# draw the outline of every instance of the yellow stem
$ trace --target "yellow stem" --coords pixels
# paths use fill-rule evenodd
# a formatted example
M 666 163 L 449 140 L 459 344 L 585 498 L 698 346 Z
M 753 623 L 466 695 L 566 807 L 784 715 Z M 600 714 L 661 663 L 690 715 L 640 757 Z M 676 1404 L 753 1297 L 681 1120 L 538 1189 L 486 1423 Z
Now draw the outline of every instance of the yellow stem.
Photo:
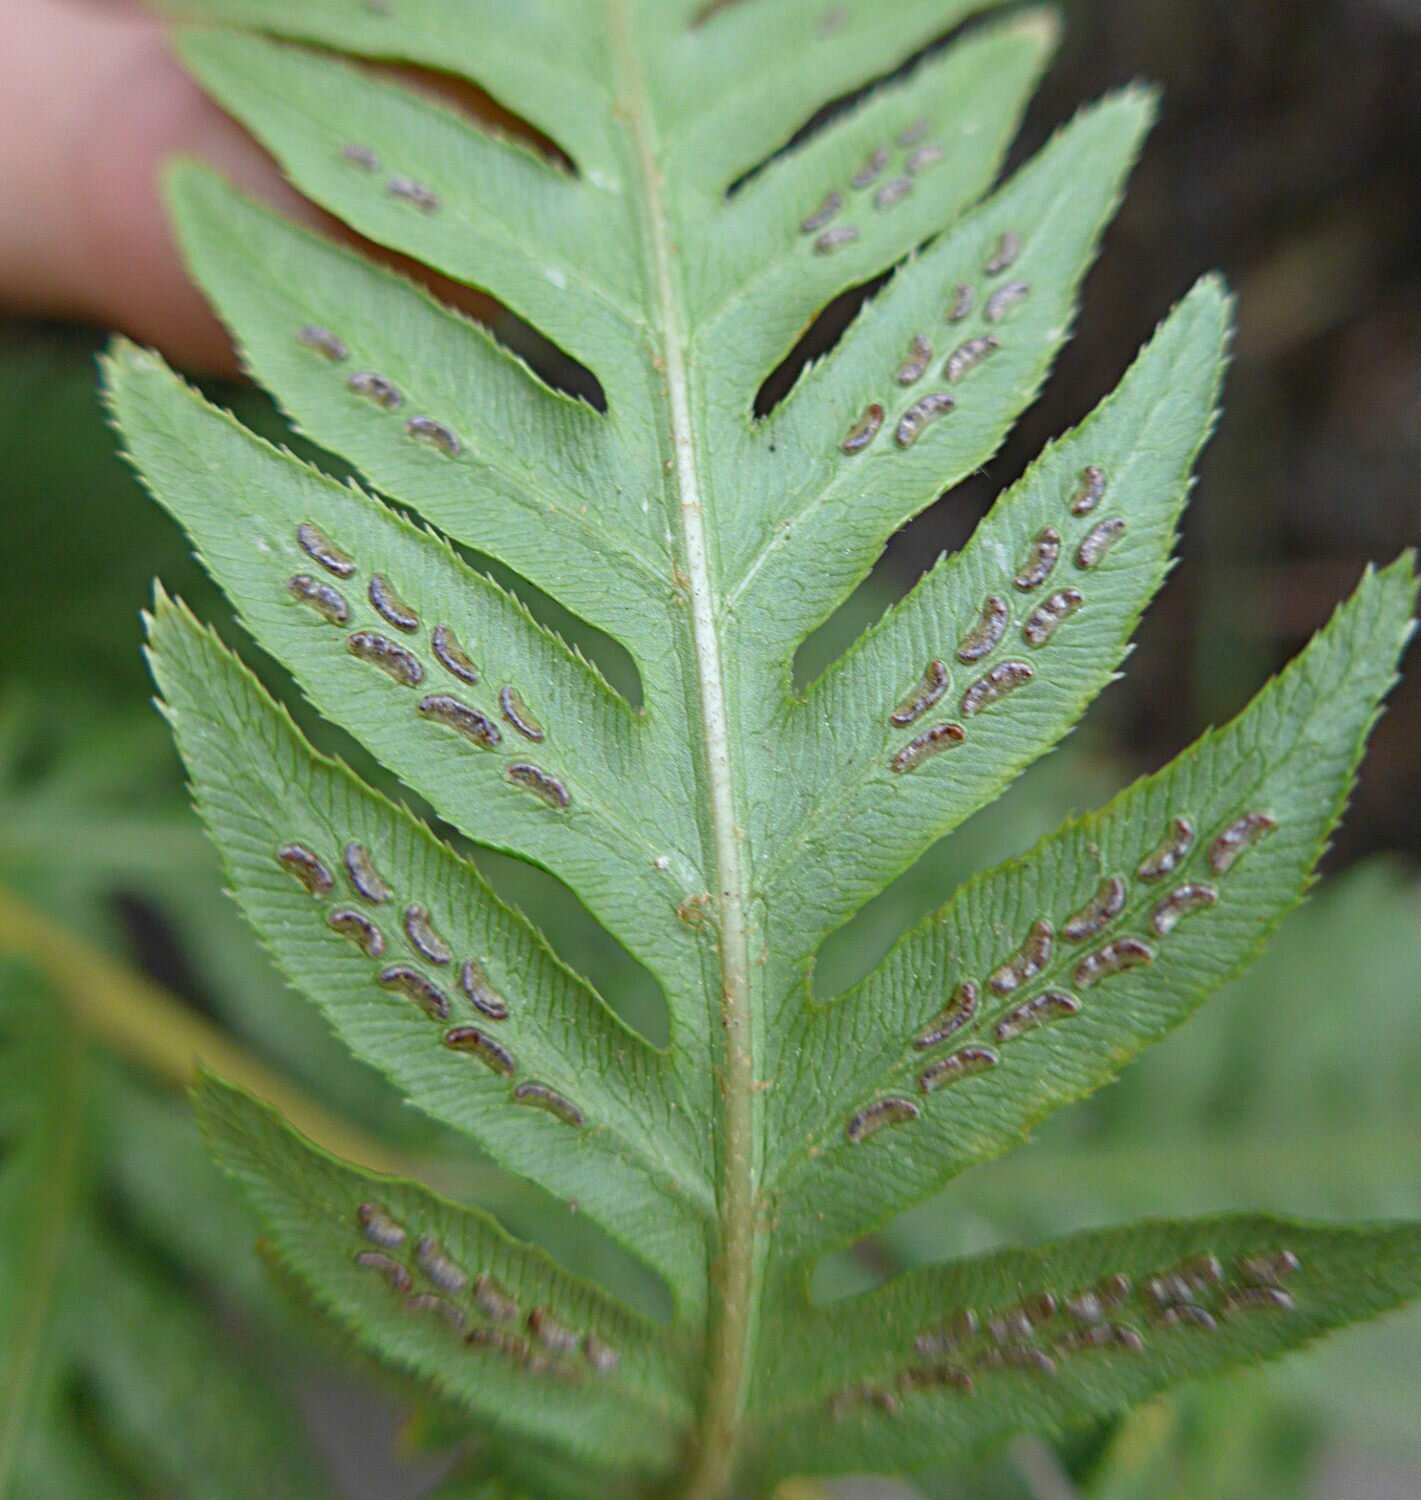
M 172 1087 L 190 1087 L 202 1067 L 244 1088 L 278 1109 L 296 1129 L 324 1148 L 352 1163 L 386 1174 L 409 1176 L 409 1164 L 391 1149 L 322 1108 L 291 1083 L 181 1001 L 50 918 L 13 893 L 0 889 L 0 953 L 24 958 L 51 981 L 76 1020 L 97 1042 Z

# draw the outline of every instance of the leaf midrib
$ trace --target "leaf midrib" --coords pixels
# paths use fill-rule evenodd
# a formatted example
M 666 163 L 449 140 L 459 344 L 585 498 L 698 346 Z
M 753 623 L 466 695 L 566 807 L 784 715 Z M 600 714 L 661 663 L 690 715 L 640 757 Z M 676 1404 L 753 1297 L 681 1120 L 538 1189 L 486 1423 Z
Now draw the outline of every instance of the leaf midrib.
M 713 1271 L 716 1294 L 710 1312 L 705 1395 L 684 1500 L 712 1500 L 726 1492 L 733 1474 L 753 1314 L 755 1157 L 753 1105 L 754 1070 L 745 889 L 734 788 L 727 699 L 699 467 L 693 429 L 683 291 L 678 279 L 654 131 L 625 0 L 605 0 L 618 96 L 634 146 L 644 253 L 664 366 L 666 416 L 671 442 L 680 536 L 685 554 L 691 632 L 710 814 L 720 953 L 719 1020 L 725 1036 L 715 1105 L 719 1168 L 719 1243 Z

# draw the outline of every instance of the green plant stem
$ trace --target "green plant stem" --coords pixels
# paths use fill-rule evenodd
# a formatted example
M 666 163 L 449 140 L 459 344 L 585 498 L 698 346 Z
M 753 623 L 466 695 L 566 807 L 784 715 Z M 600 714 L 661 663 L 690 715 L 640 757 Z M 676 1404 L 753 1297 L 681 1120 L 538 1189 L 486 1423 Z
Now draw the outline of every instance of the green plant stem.
M 754 1201 L 755 1197 L 754 1073 L 749 954 L 740 828 L 736 814 L 727 700 L 699 470 L 692 426 L 684 321 L 659 167 L 641 74 L 623 0 L 608 0 L 621 99 L 630 116 L 641 180 L 646 248 L 658 315 L 681 536 L 684 549 L 712 835 L 720 956 L 720 1023 L 724 1038 L 718 1079 L 719 1241 L 713 1267 L 705 1402 L 684 1500 L 714 1500 L 727 1492 L 734 1473 L 754 1309 L 755 1279 Z
M 49 979 L 82 1029 L 102 1045 L 172 1087 L 187 1088 L 203 1067 L 274 1105 L 311 1141 L 349 1161 L 392 1175 L 409 1176 L 411 1166 L 381 1143 L 327 1112 L 294 1086 L 176 998 L 57 923 L 11 892 L 0 889 L 0 952 L 25 959 Z

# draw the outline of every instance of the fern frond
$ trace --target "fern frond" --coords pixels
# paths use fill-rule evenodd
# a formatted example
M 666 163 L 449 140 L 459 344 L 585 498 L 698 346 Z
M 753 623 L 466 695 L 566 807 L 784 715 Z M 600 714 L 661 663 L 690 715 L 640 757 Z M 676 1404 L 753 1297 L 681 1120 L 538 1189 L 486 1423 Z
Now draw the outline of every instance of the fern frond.
M 664 540 L 647 535 L 640 500 L 626 483 L 631 462 L 615 434 L 588 408 L 550 390 L 482 329 L 397 275 L 246 201 L 210 170 L 185 164 L 169 177 L 185 246 L 227 321 L 240 334 L 247 361 L 307 434 L 331 450 L 349 454 L 374 483 L 417 502 L 426 516 L 452 536 L 502 559 L 588 620 L 616 634 L 627 634 L 657 606 L 667 562 Z M 405 411 L 461 414 L 458 430 L 464 461 L 452 468 L 413 448 L 379 402 L 358 400 L 287 333 L 291 326 L 340 327 L 351 358 L 390 383 Z M 524 434 L 527 447 L 510 447 L 508 433 Z M 258 264 L 274 275 L 253 278 Z
M 674 1435 L 689 1413 L 685 1363 L 669 1359 L 665 1340 L 588 1283 L 578 1283 L 538 1252 L 509 1239 L 488 1216 L 440 1200 L 416 1185 L 371 1178 L 301 1142 L 274 1114 L 231 1088 L 209 1083 L 200 1094 L 202 1119 L 218 1160 L 248 1188 L 282 1258 L 317 1299 L 384 1357 L 419 1374 L 479 1415 L 491 1428 L 556 1444 L 617 1475 L 657 1473 L 674 1457 Z M 537 1400 L 513 1400 L 510 1387 L 536 1382 Z
M 705 249 L 688 267 L 697 354 L 717 367 L 717 380 L 731 390 L 754 390 L 826 303 L 898 262 L 988 189 L 1055 38 L 1051 21 L 1038 12 L 989 29 L 923 64 L 904 80 L 880 87 L 822 132 L 777 156 L 738 190 L 709 225 Z M 881 167 L 866 192 L 888 207 L 858 220 L 859 237 L 830 254 L 806 254 L 803 238 L 785 239 L 786 216 L 815 227 L 810 234 L 832 233 L 845 211 L 833 205 L 845 196 L 842 184 L 874 171 L 875 153 L 900 137 L 917 138 L 896 172 Z M 928 139 L 934 128 L 952 122 L 949 142 Z
M 1112 680 L 1141 612 L 1165 578 L 1196 455 L 1213 424 L 1229 305 L 1215 282 L 1204 282 L 1175 312 L 1110 398 L 1075 431 L 1052 446 L 1016 487 L 1004 494 L 964 548 L 944 560 L 794 707 L 781 730 L 790 747 L 772 864 L 763 876 L 789 943 L 839 923 L 939 837 L 1000 792 L 1015 774 L 1072 728 L 1097 692 Z M 979 709 L 962 753 L 932 757 L 905 775 L 900 758 L 935 715 L 966 723 L 965 705 L 975 686 L 1007 663 L 1021 664 L 1031 676 L 1018 689 Z M 1126 529 L 1107 562 L 1086 572 L 1070 562 L 1103 516 L 1099 507 L 1079 517 L 1071 510 L 1089 468 L 1108 476 L 1108 516 Z M 942 703 L 906 727 L 895 724 L 895 710 L 922 690 L 924 663 L 943 661 Z M 1045 582 L 1026 588 L 1044 539 L 1060 558 Z
M 199 78 L 232 113 L 249 121 L 301 190 L 367 237 L 460 280 L 478 284 L 544 330 L 557 345 L 595 370 L 615 397 L 631 396 L 641 382 L 635 352 L 642 316 L 635 300 L 634 264 L 624 247 L 608 238 L 605 195 L 523 147 L 497 138 L 406 89 L 361 76 L 344 64 L 264 39 L 201 31 L 186 36 L 182 55 Z M 361 150 L 372 153 L 387 190 L 370 193 L 371 172 L 343 151 L 358 135 Z
M 760 482 L 743 490 L 755 507 L 728 530 L 723 613 L 771 650 L 791 652 L 864 578 L 890 535 L 944 491 L 987 461 L 1036 394 L 1069 332 L 1077 293 L 1154 113 L 1153 97 L 1132 89 L 1084 111 L 988 200 L 904 266 L 869 304 L 831 353 L 809 369 L 761 430 L 741 425 L 734 455 Z M 846 457 L 842 445 L 866 411 L 882 408 L 883 430 L 865 450 Z M 926 395 L 951 398 L 952 407 L 917 434 L 901 426 Z M 924 377 L 905 387 L 896 379 L 919 334 L 933 347 Z M 966 298 L 969 289 L 973 305 L 962 319 L 951 318 Z M 948 367 L 957 355 L 962 374 Z
M 1416 586 L 1410 561 L 1369 576 L 1325 631 L 1225 729 L 1211 733 L 1158 775 L 1136 784 L 1104 810 L 1053 833 L 1026 856 L 977 877 L 942 911 L 905 939 L 851 995 L 803 1012 L 784 1049 L 785 1077 L 776 1080 L 787 1168 L 767 1170 L 785 1253 L 813 1250 L 863 1231 L 975 1162 L 1006 1149 L 1050 1111 L 1099 1087 L 1252 958 L 1301 895 L 1345 801 L 1377 701 L 1393 681 L 1395 654 L 1410 634 Z M 855 1141 L 851 1124 L 882 1097 L 912 1100 L 911 1124 Z M 1240 828 L 1257 850 L 1227 843 Z
M 1421 1229 L 1406 1224 L 1335 1230 L 1269 1217 L 1239 1215 L 1192 1221 L 1148 1223 L 1079 1235 L 1028 1251 L 1002 1252 L 906 1274 L 874 1293 L 819 1309 L 761 1373 L 760 1399 L 781 1409 L 780 1421 L 767 1424 L 766 1452 L 774 1473 L 829 1472 L 855 1464 L 913 1472 L 938 1463 L 945 1441 L 958 1451 L 977 1450 L 1020 1428 L 1024 1410 L 1036 1430 L 1062 1431 L 1086 1413 L 1101 1417 L 1147 1399 L 1165 1386 L 1273 1357 L 1343 1324 L 1377 1316 L 1421 1294 Z
M 891 0 L 872 6 L 825 7 L 816 0 L 786 0 L 778 5 L 696 6 L 671 39 L 653 91 L 659 114 L 666 117 L 668 169 L 711 196 L 719 193 L 785 143 L 819 109 L 874 82 L 971 17 L 994 9 L 1000 0 Z M 785 68 L 784 61 L 798 52 L 799 66 Z
M 586 173 L 613 169 L 618 157 L 610 113 L 611 101 L 602 66 L 601 17 L 575 0 L 555 0 L 512 16 L 494 0 L 470 0 L 454 26 L 441 0 L 406 0 L 397 19 L 378 5 L 353 10 L 341 0 L 307 0 L 298 7 L 272 0 L 161 0 L 161 8 L 177 18 L 226 23 L 374 59 L 414 64 L 470 82 L 552 138 L 576 142 L 577 158 Z
M 679 1288 L 693 1288 L 699 1224 L 711 1210 L 708 1174 L 681 1092 L 666 1060 L 620 1022 L 582 981 L 563 967 L 517 914 L 497 901 L 475 870 L 410 817 L 370 791 L 339 764 L 319 757 L 243 667 L 185 611 L 160 596 L 150 631 L 152 663 L 205 820 L 226 854 L 229 877 L 246 914 L 282 966 L 324 1008 L 351 1049 L 392 1076 L 407 1097 L 441 1119 L 470 1133 L 505 1163 L 572 1199 Z M 311 890 L 272 857 L 273 849 L 295 845 L 331 872 L 332 888 Z M 563 1107 L 539 1093 L 519 1093 L 530 1086 L 548 1089 Z
M 796 651 L 862 582 L 893 532 L 994 455 L 1064 347 L 1084 279 L 1155 111 L 1149 92 L 1129 87 L 1084 110 L 999 186 L 993 182 L 1055 32 L 1041 12 L 999 17 L 991 0 L 598 0 L 526 5 L 185 0 L 181 51 L 201 81 L 267 147 L 296 185 L 365 244 L 358 252 L 291 226 L 191 164 L 168 178 L 178 234 L 248 365 L 304 434 L 362 476 L 346 485 L 244 431 L 145 353 L 117 343 L 105 377 L 130 458 L 268 651 L 317 710 L 466 838 L 552 872 L 662 989 L 672 1038 L 663 1052 L 626 1027 L 530 919 L 499 902 L 462 854 L 309 743 L 239 661 L 161 592 L 150 624 L 152 665 L 198 801 L 248 921 L 347 1046 L 428 1113 L 579 1208 L 664 1279 L 673 1311 L 663 1326 L 565 1274 L 481 1215 L 322 1157 L 258 1105 L 213 1084 L 203 1103 L 219 1156 L 261 1207 L 286 1268 L 367 1347 L 463 1405 L 511 1494 L 721 1497 L 754 1492 L 789 1467 L 925 1467 L 1022 1426 L 1052 1430 L 1393 1304 L 1417 1289 L 1415 1232 L 1307 1232 L 1296 1307 L 1198 1342 L 1162 1337 L 1129 1370 L 1095 1348 L 1090 1318 L 1062 1313 L 1069 1365 L 1049 1387 L 1020 1362 L 1063 1364 L 1030 1330 L 966 1349 L 971 1385 L 918 1396 L 907 1326 L 944 1297 L 999 1303 L 1028 1272 L 1062 1296 L 1110 1261 L 1153 1276 L 1166 1253 L 1246 1256 L 1276 1229 L 1257 1220 L 1113 1231 L 1054 1250 L 941 1269 L 830 1310 L 806 1294 L 813 1263 L 1104 1082 L 1247 961 L 1308 884 L 1392 675 L 1415 595 L 1408 563 L 1369 578 L 1331 626 L 1240 718 L 1104 809 L 970 883 L 845 997 L 820 1005 L 810 987 L 820 946 L 904 869 L 1062 739 L 1119 669 L 1138 618 L 1166 576 L 1194 460 L 1213 425 L 1231 310 L 1212 278 L 1186 296 L 1112 394 L 1001 497 L 975 534 L 800 696 L 791 685 Z M 513 1287 L 522 1330 L 495 1340 L 468 1299 L 432 1318 L 405 1221 Z M 625 698 L 506 588 L 465 561 L 471 547 L 627 651 L 639 681 Z M 525 327 L 517 342 L 581 366 L 552 385 L 553 357 L 515 354 L 431 290 L 450 283 L 494 295 Z M 477 88 L 528 129 L 506 133 L 369 63 L 408 62 Z M 623 1350 L 616 1373 L 541 1348 L 533 1304 Z M 774 400 L 797 345 L 832 300 L 862 291 L 846 331 Z M 371 1249 L 358 1209 L 376 1201 L 405 1236 Z M 914 1398 L 837 1401 L 904 1378 Z M 1346 1279 L 1369 1256 L 1379 1269 L 1370 1291 Z

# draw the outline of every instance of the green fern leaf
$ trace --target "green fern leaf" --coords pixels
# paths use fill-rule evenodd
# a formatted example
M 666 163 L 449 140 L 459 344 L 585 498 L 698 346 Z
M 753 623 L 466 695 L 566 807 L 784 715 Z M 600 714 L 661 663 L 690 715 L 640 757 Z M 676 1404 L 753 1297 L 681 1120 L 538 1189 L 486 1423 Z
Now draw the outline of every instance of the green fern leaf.
M 993 191 L 1009 138 L 1055 37 L 1042 14 L 992 18 L 990 0 L 745 0 L 733 5 L 556 0 L 521 6 L 190 0 L 180 50 L 197 76 L 317 205 L 406 264 L 493 295 L 524 325 L 520 356 L 411 278 L 281 220 L 196 165 L 171 171 L 173 215 L 191 262 L 251 368 L 304 435 L 360 472 L 348 485 L 250 434 L 142 351 L 116 343 L 105 374 L 131 461 L 231 598 L 241 622 L 315 706 L 461 836 L 552 872 L 663 989 L 672 1042 L 662 1051 L 625 1025 L 532 921 L 498 901 L 462 852 L 312 746 L 236 658 L 161 590 L 150 623 L 150 660 L 198 802 L 246 919 L 345 1044 L 420 1108 L 593 1219 L 664 1281 L 673 1312 L 661 1324 L 572 1277 L 480 1213 L 322 1157 L 254 1101 L 211 1084 L 203 1104 L 217 1155 L 257 1203 L 282 1264 L 363 1346 L 456 1403 L 487 1438 L 488 1481 L 543 1494 L 750 1493 L 793 1469 L 926 1468 L 1022 1427 L 1053 1430 L 1388 1308 L 1418 1290 L 1416 1232 L 1300 1230 L 1254 1219 L 1133 1228 L 918 1273 L 829 1309 L 808 1296 L 814 1263 L 1102 1084 L 1251 958 L 1310 881 L 1404 643 L 1415 592 L 1408 562 L 1367 578 L 1330 627 L 1237 720 L 1107 807 L 967 885 L 847 996 L 816 1002 L 812 969 L 825 938 L 1065 735 L 1118 670 L 1139 617 L 1166 575 L 1194 460 L 1214 421 L 1230 306 L 1212 279 L 1186 296 L 1111 395 L 1004 495 L 973 536 L 800 695 L 791 686 L 795 652 L 864 579 L 891 533 L 991 457 L 1043 383 L 1070 330 L 1079 290 L 1154 110 L 1149 94 L 1128 89 L 1085 111 Z M 967 1344 L 940 1390 L 912 1371 L 912 1336 L 948 1301 L 990 1313 L 1035 1287 L 1057 1299 L 1057 1326 Z M 543 138 L 516 141 L 359 60 L 410 62 L 480 88 Z M 621 694 L 523 603 L 525 584 L 626 649 L 640 690 Z M 1137 1290 L 1179 1258 L 1219 1257 L 1207 1336 Z M 1061 1301 L 1112 1270 L 1131 1277 L 1133 1359 L 1090 1343 L 1097 1324 Z M 824 305 L 883 276 L 840 339 L 770 403 L 767 384 Z M 1248 1258 L 1286 1233 L 1302 1266 L 1273 1316 L 1241 1317 Z M 459 1266 L 443 1312 L 415 1248 L 426 1237 Z M 492 1327 L 474 1289 L 480 1273 L 502 1286 L 524 1329 Z M 518 593 L 482 574 L 460 547 L 497 562 Z M 969 32 L 916 56 L 971 16 Z
M 105 1113 L 124 1088 L 75 1030 L 54 990 L 27 970 L 7 961 L 0 969 L 0 1350 L 0 1494 L 17 1500 L 163 1493 L 191 1500 L 245 1500 L 256 1493 L 277 1500 L 318 1500 L 331 1492 L 283 1401 L 249 1355 L 233 1348 L 230 1334 L 203 1304 L 200 1286 L 140 1248 L 137 1235 L 122 1246 L 112 1232 L 112 1214 L 129 1214 L 122 1149 L 104 1135 Z M 224 1181 L 208 1165 L 206 1179 L 189 1177 L 186 1212 L 197 1217 L 226 1206 Z M 240 1203 L 223 1226 L 234 1238 L 228 1254 L 251 1241 L 250 1213 Z
M 190 764 L 203 767 L 198 782 L 201 810 L 225 852 L 230 878 L 249 920 L 265 937 L 280 965 L 321 1004 L 351 1048 L 390 1074 L 409 1098 L 477 1139 L 508 1165 L 572 1199 L 640 1254 L 679 1291 L 694 1293 L 698 1227 L 711 1208 L 694 1191 L 708 1176 L 681 1086 L 664 1059 L 620 1023 L 578 977 L 563 968 L 518 915 L 497 901 L 473 868 L 407 815 L 367 789 L 345 767 L 318 757 L 246 669 L 179 607 L 160 597 L 151 632 L 153 664 L 179 743 Z M 321 905 L 272 858 L 272 851 L 294 841 L 346 881 L 346 852 L 356 846 L 392 893 L 389 901 Z M 552 1090 L 579 1119 L 571 1125 L 534 1093 L 520 1110 L 503 1106 L 529 1079 Z M 443 963 L 409 951 L 410 910 L 424 910 Z M 483 1050 L 439 1044 L 462 1025 L 488 1039 Z M 478 999 L 464 984 L 470 963 L 478 965 Z
M 389 1360 L 409 1368 L 498 1428 L 569 1449 L 576 1456 L 620 1475 L 654 1475 L 673 1459 L 675 1437 L 689 1413 L 688 1393 L 656 1327 L 634 1317 L 590 1284 L 576 1281 L 543 1254 L 508 1238 L 487 1215 L 442 1201 L 415 1185 L 374 1179 L 299 1142 L 277 1116 L 234 1090 L 213 1083 L 202 1094 L 202 1119 L 218 1158 L 247 1188 L 289 1265 L 332 1312 L 374 1344 Z M 509 1370 L 529 1371 L 541 1390 L 537 1402 L 509 1400 Z M 363 1263 L 352 1259 L 351 1244 L 364 1234 Z
M 760 1394 L 782 1414 L 768 1424 L 767 1451 L 775 1473 L 833 1471 L 863 1463 L 910 1472 L 939 1465 L 944 1447 L 966 1452 L 1020 1428 L 1024 1406 L 1037 1429 L 1060 1430 L 1087 1413 L 1104 1415 L 1143 1400 L 1164 1386 L 1277 1355 L 1338 1326 L 1382 1313 L 1421 1293 L 1421 1230 L 1413 1225 L 1334 1230 L 1268 1217 L 1229 1216 L 1196 1221 L 1158 1222 L 1083 1234 L 1024 1252 L 1003 1252 L 905 1274 L 878 1292 L 817 1310 L 795 1341 L 782 1341 L 762 1371 Z
M 1227 728 L 1210 734 L 1163 772 L 1135 785 L 1102 812 L 1067 825 L 1026 856 L 971 881 L 947 908 L 907 937 L 854 992 L 827 1006 L 802 1009 L 784 1047 L 786 1073 L 771 1096 L 788 1167 L 768 1166 L 765 1188 L 778 1205 L 781 1241 L 790 1253 L 815 1250 L 860 1233 L 972 1163 L 1005 1150 L 1052 1109 L 1095 1090 L 1247 962 L 1302 893 L 1335 819 L 1380 697 L 1393 680 L 1395 654 L 1410 633 L 1414 592 L 1409 561 L 1368 579 L 1325 631 Z M 878 1097 L 924 1099 L 911 1131 L 885 1131 L 855 1144 L 850 1126 Z M 1267 855 L 1242 853 L 1225 867 L 1227 832 L 1255 814 L 1266 816 Z M 1175 848 L 1174 820 L 1190 829 L 1168 874 L 1153 869 L 1161 840 Z M 1033 946 L 1032 973 L 1002 972 Z M 865 1181 L 864 1155 L 877 1157 Z
M 765 881 L 791 942 L 803 928 L 808 957 L 825 927 L 839 924 L 929 845 L 1001 790 L 1017 773 L 1066 733 L 1116 671 L 1140 614 L 1165 577 L 1195 455 L 1212 425 L 1228 308 L 1215 283 L 1205 281 L 1174 313 L 1109 400 L 1069 436 L 1061 440 L 1005 495 L 962 550 L 943 561 L 795 706 L 781 732 L 788 741 L 795 793 L 779 800 Z M 1112 474 L 1110 511 L 1128 527 L 1107 571 L 1089 583 L 1077 572 L 1074 591 L 1083 598 L 1048 642 L 1033 645 L 1029 629 L 1036 608 L 1055 593 L 1049 584 L 1027 595 L 1010 630 L 994 609 L 1022 591 L 1012 588 L 1048 528 L 1066 556 L 1077 550 L 1099 519 L 1096 513 L 1074 518 L 1069 507 L 1087 466 Z M 946 657 L 949 712 L 958 714 L 970 686 L 1002 661 L 1021 662 L 1035 675 L 1022 689 L 982 712 L 972 727 L 971 754 L 943 755 L 906 776 L 896 770 L 897 759 L 915 735 L 892 722 L 897 703 L 914 695 L 922 662 Z M 1003 621 L 1001 640 L 988 651 L 974 645 L 986 617 L 991 632 Z

